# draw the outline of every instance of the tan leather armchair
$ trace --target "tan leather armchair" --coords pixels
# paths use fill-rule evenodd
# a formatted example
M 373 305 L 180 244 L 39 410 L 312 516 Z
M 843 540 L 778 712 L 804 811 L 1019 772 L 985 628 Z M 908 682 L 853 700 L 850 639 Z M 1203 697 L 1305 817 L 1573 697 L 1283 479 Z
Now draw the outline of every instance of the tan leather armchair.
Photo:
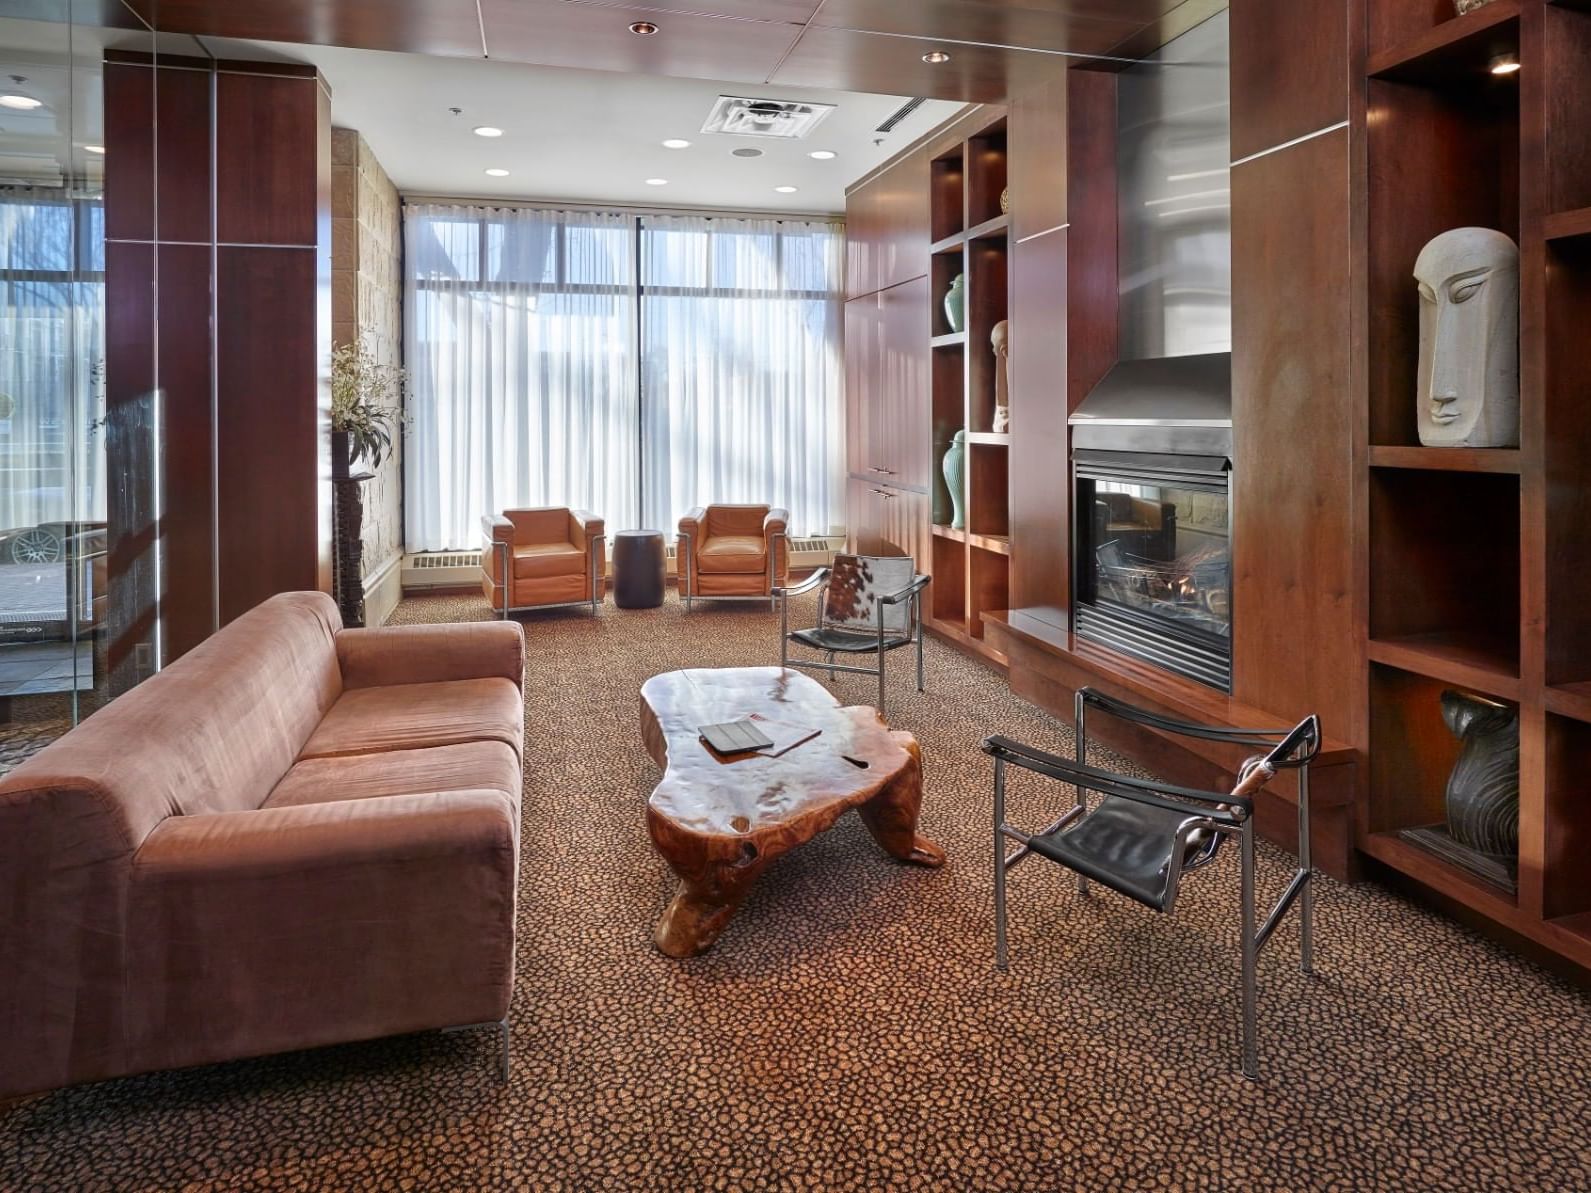
M 774 590 L 787 582 L 789 573 L 787 510 L 765 505 L 711 505 L 693 508 L 679 521 L 678 573 L 681 594 L 688 607 L 694 599 L 739 600 L 772 599 Z
M 486 540 L 482 556 L 482 591 L 501 617 L 538 608 L 590 604 L 594 612 L 601 602 L 605 577 L 605 528 L 603 519 L 584 511 L 555 507 L 507 510 L 500 516 L 486 515 L 481 521 Z

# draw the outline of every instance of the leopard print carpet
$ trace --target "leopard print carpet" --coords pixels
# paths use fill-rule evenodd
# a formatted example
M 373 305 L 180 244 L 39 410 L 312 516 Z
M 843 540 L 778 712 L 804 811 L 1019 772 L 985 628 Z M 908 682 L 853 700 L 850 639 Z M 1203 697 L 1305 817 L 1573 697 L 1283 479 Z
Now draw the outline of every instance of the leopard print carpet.
M 1235 851 L 1186 884 L 1176 915 L 1162 918 L 1106 892 L 1081 899 L 1059 869 L 1037 860 L 1012 875 L 1012 969 L 992 968 L 990 768 L 977 743 L 992 730 L 1064 752 L 1068 729 L 1012 696 L 998 675 L 931 642 L 925 696 L 914 693 L 904 660 L 891 681 L 890 721 L 922 740 L 927 784 L 921 828 L 950 852 L 943 870 L 905 868 L 884 856 L 854 817 L 772 866 L 713 951 L 683 963 L 659 955 L 649 937 L 672 883 L 647 840 L 641 808 L 658 774 L 637 739 L 637 689 L 646 676 L 675 667 L 766 663 L 777 658 L 776 618 L 763 608 L 711 605 L 686 613 L 672 597 L 660 611 L 554 611 L 529 617 L 523 853 L 511 1081 L 498 1084 L 492 1033 L 425 1034 L 103 1083 L 27 1100 L 0 1121 L 0 1189 L 123 1193 L 252 1191 L 723 1190 L 1076 1190 L 1389 1191 L 1591 1190 L 1591 1006 L 1583 994 L 1465 929 L 1378 886 L 1321 882 L 1316 977 L 1297 973 L 1295 927 L 1282 926 L 1261 961 L 1261 1081 L 1238 1075 Z M 486 618 L 479 597 L 410 598 L 394 616 L 405 623 Z M 1013 818 L 1034 823 L 1070 797 L 1023 775 L 1012 779 Z M 1268 847 L 1260 854 L 1267 895 L 1278 893 L 1286 860 Z M 871 680 L 841 677 L 841 698 L 868 703 Z

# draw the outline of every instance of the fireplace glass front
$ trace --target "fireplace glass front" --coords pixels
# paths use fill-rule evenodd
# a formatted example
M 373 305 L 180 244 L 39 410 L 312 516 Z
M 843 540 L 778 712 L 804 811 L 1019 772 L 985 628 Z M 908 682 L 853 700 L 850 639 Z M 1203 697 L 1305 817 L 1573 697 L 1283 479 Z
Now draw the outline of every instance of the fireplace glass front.
M 1224 458 L 1081 450 L 1076 453 L 1077 528 L 1075 630 L 1079 637 L 1093 640 L 1221 690 L 1230 690 L 1231 593 L 1230 520 L 1227 462 Z

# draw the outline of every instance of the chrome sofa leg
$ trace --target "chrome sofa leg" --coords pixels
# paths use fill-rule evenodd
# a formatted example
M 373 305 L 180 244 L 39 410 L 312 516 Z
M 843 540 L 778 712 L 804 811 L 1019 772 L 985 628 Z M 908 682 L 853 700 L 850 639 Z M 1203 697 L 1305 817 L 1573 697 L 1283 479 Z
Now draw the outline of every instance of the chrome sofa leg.
M 1086 765 L 1087 746 L 1086 741 L 1086 701 L 1081 691 L 1074 694 L 1074 760 L 1080 765 Z M 1089 881 L 1082 873 L 1077 873 L 1077 891 L 1080 896 L 1085 897 L 1089 895 Z M 1073 807 L 1086 803 L 1083 788 L 1077 787 L 1073 789 L 1077 800 Z
M 498 1025 L 500 1036 L 500 1079 L 502 1083 L 507 1084 L 510 1077 L 510 1028 L 509 1021 L 506 1017 Z

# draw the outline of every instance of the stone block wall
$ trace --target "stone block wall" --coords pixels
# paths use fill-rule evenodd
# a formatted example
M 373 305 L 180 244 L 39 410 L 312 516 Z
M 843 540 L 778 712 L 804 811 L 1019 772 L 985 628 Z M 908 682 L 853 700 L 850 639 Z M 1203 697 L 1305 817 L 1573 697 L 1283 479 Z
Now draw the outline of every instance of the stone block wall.
M 332 134 L 332 306 L 333 342 L 337 346 L 361 340 L 383 361 L 397 366 L 402 363 L 401 201 L 396 189 L 358 130 L 335 128 Z M 403 554 L 402 451 L 401 442 L 363 489 L 363 579 L 368 585 L 389 576 L 387 587 L 397 592 L 397 563 Z M 379 624 L 390 610 L 390 601 L 367 591 L 367 624 Z

